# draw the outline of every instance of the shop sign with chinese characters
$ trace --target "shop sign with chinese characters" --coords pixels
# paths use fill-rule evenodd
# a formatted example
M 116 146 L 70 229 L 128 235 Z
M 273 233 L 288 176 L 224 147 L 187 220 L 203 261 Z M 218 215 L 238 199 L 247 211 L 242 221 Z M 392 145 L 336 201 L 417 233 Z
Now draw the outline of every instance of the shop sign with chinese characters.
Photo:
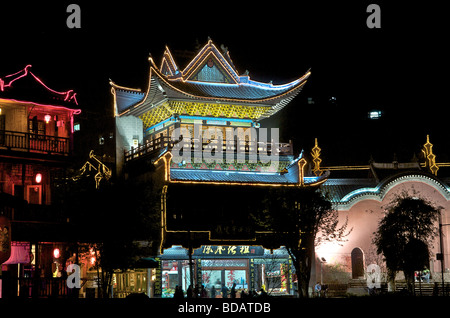
M 260 246 L 217 246 L 205 245 L 200 248 L 195 250 L 193 254 L 195 256 L 206 257 L 204 256 L 217 257 L 243 257 L 247 256 L 249 257 L 262 256 L 264 253 L 264 249 Z

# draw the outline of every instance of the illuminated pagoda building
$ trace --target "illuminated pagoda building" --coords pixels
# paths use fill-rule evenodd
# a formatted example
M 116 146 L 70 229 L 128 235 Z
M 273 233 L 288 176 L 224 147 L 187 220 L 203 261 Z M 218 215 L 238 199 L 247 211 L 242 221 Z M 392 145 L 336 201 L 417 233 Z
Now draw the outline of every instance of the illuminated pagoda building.
M 160 182 L 162 228 L 159 249 L 163 259 L 169 255 L 172 246 L 181 245 L 185 248 L 196 249 L 209 246 L 216 251 L 221 246 L 228 248 L 247 246 L 261 246 L 268 249 L 278 249 L 281 244 L 268 234 L 253 227 L 249 215 L 251 203 L 262 198 L 272 186 L 318 186 L 326 180 L 328 173 L 307 175 L 307 162 L 303 155 L 295 156 L 292 143 L 280 143 L 273 132 L 267 140 L 258 122 L 273 115 L 287 105 L 302 89 L 310 75 L 309 71 L 292 82 L 278 85 L 259 82 L 250 78 L 248 72 L 240 73 L 235 67 L 227 49 L 223 47 L 219 50 L 209 39 L 206 44 L 182 70 L 167 46 L 159 63 L 149 56 L 149 70 L 148 85 L 145 90 L 123 87 L 111 81 L 116 125 L 116 161 L 117 175 L 138 182 Z
M 82 111 L 78 108 L 77 95 L 73 90 L 59 91 L 49 87 L 43 80 L 31 71 L 31 64 L 12 74 L 0 74 L 0 218 L 1 244 L 0 257 L 2 284 L 0 290 L 3 298 L 18 295 L 25 297 L 38 296 L 49 296 L 49 290 L 39 289 L 37 285 L 43 286 L 57 275 L 58 262 L 62 262 L 63 255 L 55 251 L 63 251 L 67 241 L 67 218 L 63 215 L 60 207 L 55 206 L 54 180 L 63 174 L 72 160 L 73 148 L 73 132 L 74 117 Z M 58 293 L 66 293 L 68 289 L 62 288 Z M 18 284 L 25 287 L 18 291 Z M 65 284 L 61 279 L 60 284 Z
M 191 199 L 194 188 L 203 193 L 212 185 L 218 185 L 221 191 L 229 185 L 307 186 L 320 184 L 326 180 L 326 176 L 304 175 L 306 161 L 302 154 L 295 159 L 291 143 L 261 140 L 259 125 L 259 121 L 271 116 L 284 107 L 299 93 L 310 75 L 310 71 L 288 84 L 276 85 L 254 81 L 248 74 L 240 75 L 226 50 L 220 52 L 211 39 L 181 71 L 167 46 L 159 67 L 151 56 L 149 60 L 150 64 L 148 88 L 144 91 L 124 87 L 111 82 L 116 121 L 118 175 L 122 172 L 130 178 L 143 175 L 145 167 L 154 167 L 161 172 L 164 181 L 163 196 L 179 197 L 176 201 L 193 203 Z M 176 234 L 167 232 L 161 245 L 162 249 L 184 242 Z M 218 192 L 206 203 L 206 197 L 200 197 L 205 203 L 196 209 L 207 209 L 208 203 L 223 204 L 220 200 L 230 201 Z M 176 202 L 166 202 L 168 214 L 175 210 L 180 211 L 186 208 L 176 207 Z M 232 194 L 238 200 L 243 193 L 239 187 L 233 187 L 237 193 Z M 211 243 L 207 234 L 205 243 Z

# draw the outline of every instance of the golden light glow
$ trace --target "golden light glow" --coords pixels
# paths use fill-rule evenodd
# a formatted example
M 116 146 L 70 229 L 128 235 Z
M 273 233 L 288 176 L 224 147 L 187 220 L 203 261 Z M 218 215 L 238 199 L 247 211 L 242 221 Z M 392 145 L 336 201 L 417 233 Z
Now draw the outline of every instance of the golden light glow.
M 198 184 L 225 185 L 257 186 L 266 186 L 275 187 L 284 186 L 288 187 L 299 186 L 316 186 L 326 181 L 326 177 L 312 184 L 305 185 L 304 180 L 304 168 L 307 162 L 303 157 L 297 162 L 299 169 L 299 184 L 275 183 L 258 183 L 224 182 L 202 181 L 191 181 L 171 180 L 170 176 L 171 160 L 173 156 L 169 150 L 153 163 L 156 165 L 163 163 L 164 173 L 164 178 L 166 182 L 171 183 Z M 162 189 L 161 196 L 161 234 L 160 253 L 163 253 L 166 233 L 187 233 L 187 231 L 175 230 L 167 230 L 167 207 L 166 202 L 167 198 L 168 184 L 165 184 Z M 257 234 L 270 234 L 274 232 L 270 231 L 255 231 L 255 237 L 248 239 L 224 239 L 222 238 L 218 239 L 211 236 L 211 231 L 205 230 L 207 231 L 191 231 L 191 233 L 207 233 L 209 242 L 256 242 L 257 238 L 256 237 Z
M 202 96 L 201 99 L 213 101 L 214 103 L 217 101 L 235 103 L 233 104 L 240 103 L 262 104 L 275 99 L 281 99 L 285 96 L 289 94 L 294 90 L 303 86 L 307 82 L 306 78 L 310 76 L 311 72 L 309 71 L 294 82 L 298 82 L 298 85 L 294 85 L 288 90 L 281 94 L 270 97 L 258 99 L 238 99 L 234 98 L 214 97 L 210 97 Z M 181 90 L 172 85 L 157 69 L 152 66 L 151 65 L 149 73 L 149 78 L 151 78 L 153 73 L 157 76 L 159 80 L 172 89 L 186 96 L 187 98 L 198 99 L 199 97 L 190 93 Z M 150 91 L 151 80 L 150 79 L 145 96 L 142 101 L 138 103 L 132 107 L 121 113 L 120 116 L 125 115 L 133 109 L 137 108 L 141 105 L 147 101 L 148 95 Z M 150 56 L 149 60 L 154 63 L 152 58 Z M 275 110 L 271 108 L 272 112 Z M 182 78 L 181 81 L 185 81 Z M 254 107 L 253 105 L 248 107 Z M 268 106 L 266 109 L 270 109 Z
M 176 70 L 178 69 L 178 67 L 175 62 L 169 49 L 168 46 L 166 46 L 161 63 L 160 69 L 161 73 L 162 71 L 165 63 L 168 67 L 169 72 L 170 70 L 170 75 L 174 75 L 172 71 L 172 68 Z M 171 65 L 172 67 L 169 66 Z
M 154 162 L 155 166 L 162 162 L 165 170 L 164 173 L 164 180 L 167 182 L 174 183 L 197 184 L 227 185 L 256 186 L 260 186 L 277 187 L 282 186 L 287 187 L 310 186 L 317 186 L 325 182 L 328 178 L 322 178 L 315 182 L 306 184 L 304 182 L 304 168 L 307 162 L 306 159 L 302 158 L 297 162 L 299 169 L 299 183 L 273 183 L 251 182 L 245 182 L 205 181 L 194 181 L 176 180 L 172 180 L 170 176 L 171 162 L 173 156 L 171 152 L 167 151 Z
M 181 230 L 167 230 L 167 197 L 168 185 L 164 185 L 161 192 L 161 231 L 160 250 L 160 254 L 162 254 L 164 250 L 164 245 L 167 232 L 168 233 L 187 233 L 187 231 Z M 204 231 L 199 230 L 189 231 L 193 234 L 198 233 L 208 233 L 208 240 L 211 242 L 256 242 L 256 234 L 272 234 L 272 231 L 255 231 L 255 237 L 250 239 L 216 239 L 211 237 L 211 231 L 206 230 Z M 253 247 L 254 245 L 249 244 Z
M 145 129 L 151 127 L 169 118 L 174 114 L 187 115 L 191 116 L 214 117 L 229 118 L 250 119 L 257 120 L 262 117 L 267 117 L 271 110 L 271 108 L 262 106 L 248 106 L 232 104 L 226 104 L 208 103 L 185 101 L 181 101 L 171 100 L 153 108 L 138 117 L 143 121 Z
M 168 106 L 168 102 L 166 102 L 162 104 L 153 108 L 138 117 L 142 120 L 145 129 L 155 125 L 160 122 L 171 117 L 173 113 L 173 111 L 169 110 L 167 106 Z
M 110 79 L 109 84 L 114 88 L 116 88 L 124 90 L 128 90 L 136 92 L 142 92 L 140 88 L 132 88 L 124 86 L 118 85 L 111 80 Z
M 112 171 L 95 156 L 93 150 L 91 150 L 89 154 L 89 158 L 94 160 L 96 163 L 96 165 L 92 164 L 88 159 L 85 163 L 79 170 L 78 174 L 77 176 L 71 178 L 75 181 L 79 179 L 84 174 L 89 171 L 89 172 L 93 170 L 97 172 L 94 177 L 96 183 L 96 187 L 98 190 L 100 183 L 100 181 L 103 179 L 109 180 L 110 179 L 112 175 Z
M 222 61 L 224 58 L 220 52 L 215 46 L 210 39 L 208 42 L 202 49 L 186 67 L 182 72 L 183 79 L 189 80 L 190 76 L 196 73 L 196 69 L 205 63 L 203 62 L 208 59 L 211 54 L 213 55 L 217 62 L 219 62 L 222 68 L 227 72 L 231 79 L 233 79 L 234 83 L 237 83 L 236 79 L 238 75 L 233 69 L 230 73 L 230 70 L 224 65 Z
M 312 160 L 314 164 L 313 173 L 317 176 L 318 176 L 322 175 L 323 171 L 320 169 L 320 165 L 322 161 L 320 157 L 321 149 L 318 145 L 318 142 L 316 137 L 315 140 L 315 145 L 312 149 L 311 154 L 313 158 L 313 160 Z
M 422 151 L 424 155 L 426 161 L 425 162 L 425 166 L 428 167 L 432 174 L 436 176 L 439 169 L 439 168 L 436 164 L 436 156 L 434 155 L 432 150 L 433 144 L 430 143 L 429 139 L 429 135 L 427 135 L 427 141 L 424 145 Z
M 157 160 L 153 163 L 156 165 L 162 160 L 164 164 L 164 180 L 166 181 L 170 181 L 170 163 L 173 156 L 171 152 L 167 151 Z
M 299 171 L 299 182 L 301 186 L 304 186 L 304 168 L 307 162 L 304 158 L 302 158 L 298 161 Z
M 337 242 L 324 242 L 315 248 L 316 255 L 320 258 L 324 258 L 325 259 L 327 263 L 335 263 L 340 261 L 341 255 L 342 255 L 341 250 L 343 246 Z
M 328 170 L 332 171 L 339 170 L 370 170 L 370 165 L 360 165 L 358 166 L 335 166 L 323 167 L 324 170 Z
M 246 106 L 233 104 L 221 103 L 200 103 L 196 102 L 174 101 L 170 101 L 169 106 L 176 114 L 185 114 L 193 116 L 195 115 L 207 117 L 215 117 L 238 118 L 242 119 L 247 118 L 255 120 L 266 115 L 270 108 L 262 106 Z

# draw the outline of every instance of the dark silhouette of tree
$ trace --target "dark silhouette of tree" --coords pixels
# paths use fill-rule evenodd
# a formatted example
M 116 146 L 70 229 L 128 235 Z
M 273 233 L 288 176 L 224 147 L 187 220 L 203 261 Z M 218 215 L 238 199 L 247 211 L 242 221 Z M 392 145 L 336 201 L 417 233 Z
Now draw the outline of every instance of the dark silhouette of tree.
M 257 225 L 274 233 L 277 237 L 277 241 L 285 246 L 294 264 L 298 280 L 298 287 L 299 297 L 308 297 L 308 290 L 310 278 L 312 261 L 314 256 L 315 245 L 327 241 L 343 241 L 350 231 L 347 231 L 347 222 L 340 226 L 337 211 L 334 210 L 330 201 L 326 199 L 319 189 L 315 188 L 287 187 L 270 188 L 268 195 L 262 201 L 262 205 L 258 214 L 254 214 L 253 216 Z
M 94 248 L 96 259 L 95 267 L 97 271 L 99 288 L 99 297 L 109 298 L 112 278 L 115 270 L 125 270 L 134 267 L 141 257 L 148 255 L 156 255 L 160 238 L 160 192 L 158 186 L 149 181 L 145 184 L 140 184 L 123 181 L 112 182 L 108 181 L 102 182 L 99 188 L 95 187 L 92 176 L 85 175 L 74 180 L 70 179 L 67 183 L 67 190 L 64 198 L 66 212 L 70 217 L 70 221 L 77 234 L 78 239 L 82 242 L 89 243 Z
M 429 255 L 429 247 L 427 243 L 432 241 L 438 233 L 437 223 L 442 207 L 436 207 L 426 199 L 410 195 L 404 192 L 394 198 L 385 208 L 385 215 L 380 221 L 378 229 L 374 234 L 373 243 L 376 245 L 378 254 L 383 254 L 386 262 L 386 266 L 388 270 L 388 279 L 391 290 L 395 290 L 394 279 L 398 271 L 403 271 L 409 292 L 414 292 L 414 271 L 423 269 L 428 265 Z

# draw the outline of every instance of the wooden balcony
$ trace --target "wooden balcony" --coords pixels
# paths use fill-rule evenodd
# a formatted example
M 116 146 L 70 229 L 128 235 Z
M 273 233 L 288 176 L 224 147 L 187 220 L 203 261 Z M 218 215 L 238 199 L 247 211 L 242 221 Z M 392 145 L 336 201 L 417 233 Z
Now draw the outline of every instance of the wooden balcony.
M 58 137 L 31 133 L 1 130 L 0 133 L 0 150 L 3 149 L 10 151 L 15 151 L 39 153 L 46 154 L 68 156 L 70 153 L 70 145 L 69 138 Z

